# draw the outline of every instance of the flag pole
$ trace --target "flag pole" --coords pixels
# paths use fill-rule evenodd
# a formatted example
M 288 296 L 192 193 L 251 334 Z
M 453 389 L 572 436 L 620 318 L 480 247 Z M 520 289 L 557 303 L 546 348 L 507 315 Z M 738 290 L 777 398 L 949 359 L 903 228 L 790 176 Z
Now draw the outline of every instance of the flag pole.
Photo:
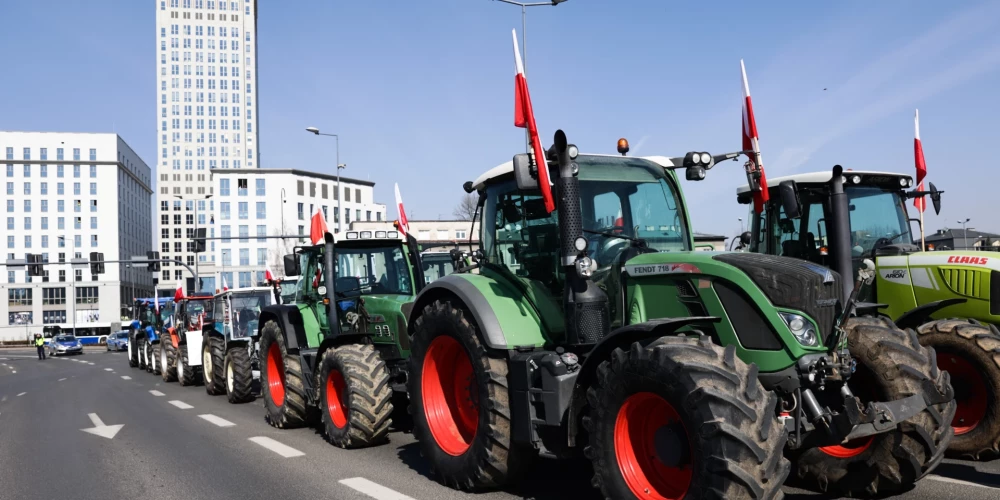
M 923 210 L 919 210 L 920 214 L 920 221 L 921 243 L 921 250 L 922 252 L 926 251 L 925 241 L 924 220 L 924 215 Z

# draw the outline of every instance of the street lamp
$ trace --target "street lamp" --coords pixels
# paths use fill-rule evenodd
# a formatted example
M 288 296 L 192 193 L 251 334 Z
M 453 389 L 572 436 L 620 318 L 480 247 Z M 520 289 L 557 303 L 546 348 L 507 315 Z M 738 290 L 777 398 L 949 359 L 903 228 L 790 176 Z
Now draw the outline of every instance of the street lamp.
M 967 239 L 967 231 L 966 224 L 972 219 L 968 218 L 967 217 L 964 221 L 960 220 L 956 222 L 964 227 L 963 228 L 963 243 L 964 249 L 968 250 Z
M 201 286 L 199 274 L 199 262 L 200 258 L 196 254 L 195 263 L 195 274 L 194 278 L 195 284 L 195 292 L 200 291 Z M 202 201 L 202 199 L 192 200 L 194 203 L 194 233 L 197 238 L 198 222 L 198 205 L 197 201 Z M 182 201 L 189 201 L 179 195 L 172 195 Z M 208 200 L 214 195 L 208 194 L 203 197 L 203 200 Z
M 505 3 L 521 7 L 522 21 L 522 35 L 521 48 L 522 64 L 525 74 L 527 69 L 526 44 L 526 7 L 549 6 L 555 6 L 567 0 L 552 0 L 548 2 L 531 2 L 527 3 L 510 0 L 495 0 Z M 526 151 L 530 151 L 530 139 L 528 129 L 525 130 L 526 146 Z
M 306 131 L 318 136 L 327 136 L 334 137 L 336 141 L 336 156 L 337 178 L 337 185 L 336 189 L 338 190 L 337 197 L 338 205 L 337 209 L 338 213 L 342 211 L 342 197 L 343 199 L 342 189 L 340 182 L 340 170 L 346 168 L 347 165 L 339 162 L 339 134 L 333 134 L 321 133 L 319 129 L 315 127 L 307 127 Z M 339 233 L 339 220 L 335 229 L 335 233 Z

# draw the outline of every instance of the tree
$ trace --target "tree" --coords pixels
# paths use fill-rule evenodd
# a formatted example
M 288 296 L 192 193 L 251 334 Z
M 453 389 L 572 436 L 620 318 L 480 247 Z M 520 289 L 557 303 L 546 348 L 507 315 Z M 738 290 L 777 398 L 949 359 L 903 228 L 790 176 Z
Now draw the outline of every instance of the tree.
M 295 246 L 299 244 L 299 240 L 290 238 L 276 238 L 271 240 L 272 242 L 271 247 L 268 251 L 268 262 L 276 279 L 284 277 L 284 255 L 293 253 Z M 274 236 L 291 234 L 283 220 L 281 228 L 273 232 Z
M 458 205 L 453 209 L 453 215 L 459 220 L 471 221 L 475 215 L 478 203 L 478 196 L 471 193 L 466 193 L 461 199 Z

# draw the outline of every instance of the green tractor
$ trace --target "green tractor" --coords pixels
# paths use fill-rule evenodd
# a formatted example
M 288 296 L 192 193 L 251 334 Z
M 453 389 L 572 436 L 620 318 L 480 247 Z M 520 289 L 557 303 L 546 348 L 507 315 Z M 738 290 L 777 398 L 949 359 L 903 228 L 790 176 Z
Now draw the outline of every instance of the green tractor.
M 957 410 L 953 422 L 955 433 L 948 452 L 951 456 L 979 459 L 1000 456 L 1000 332 L 995 325 L 1000 325 L 1000 258 L 986 252 L 921 252 L 918 235 L 911 231 L 912 221 L 907 212 L 907 199 L 929 196 L 936 211 L 940 212 L 940 193 L 932 184 L 927 192 L 908 190 L 914 183 L 909 175 L 869 171 L 844 171 L 843 186 L 849 208 L 850 242 L 841 267 L 857 269 L 866 257 L 875 261 L 877 275 L 873 286 L 861 297 L 871 312 L 884 314 L 903 329 L 914 328 L 922 345 L 935 349 L 939 368 L 950 373 L 956 393 Z M 805 259 L 840 271 L 836 250 L 839 246 L 830 227 L 832 206 L 829 171 L 773 178 L 769 201 L 761 215 L 751 214 L 751 230 L 741 236 L 751 252 Z M 750 188 L 741 187 L 737 193 L 740 203 L 751 203 Z
M 694 252 L 688 211 L 674 169 L 685 169 L 688 180 L 700 180 L 715 163 L 738 156 L 691 152 L 682 158 L 581 155 L 560 130 L 545 158 L 555 180 L 555 212 L 548 212 L 530 155 L 518 155 L 465 186 L 480 195 L 481 229 L 477 273 L 455 273 L 428 284 L 417 297 L 409 323 L 411 339 L 408 384 L 414 435 L 441 484 L 474 491 L 511 483 L 537 453 L 549 457 L 587 456 L 593 463 L 593 483 L 606 498 L 781 498 L 781 487 L 792 468 L 807 486 L 842 494 L 883 494 L 905 490 L 938 465 L 952 436 L 953 395 L 947 374 L 937 370 L 935 357 L 911 335 L 880 319 L 853 315 L 856 291 L 871 275 L 858 282 L 802 260 L 747 253 Z
M 330 443 L 343 448 L 367 447 L 387 441 L 395 400 L 400 407 L 405 407 L 405 365 L 410 349 L 406 318 L 413 305 L 413 298 L 424 284 L 416 241 L 412 236 L 403 239 L 398 231 L 352 231 L 345 233 L 334 242 L 334 236 L 326 232 L 324 245 L 300 248 L 284 258 L 285 275 L 301 276 L 295 303 L 264 307 L 260 315 L 259 346 L 264 365 L 261 370 L 261 386 L 269 423 L 279 429 L 311 424 L 318 410 L 325 437 Z

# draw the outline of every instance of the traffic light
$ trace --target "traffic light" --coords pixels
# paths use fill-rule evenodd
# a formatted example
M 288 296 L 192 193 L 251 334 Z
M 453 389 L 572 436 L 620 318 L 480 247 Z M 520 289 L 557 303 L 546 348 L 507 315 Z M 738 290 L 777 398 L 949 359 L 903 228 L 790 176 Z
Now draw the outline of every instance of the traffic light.
M 198 228 L 195 233 L 194 244 L 194 253 L 200 253 L 205 252 L 206 248 L 206 234 L 207 230 L 204 228 Z
M 39 277 L 44 276 L 44 270 L 42 256 L 39 254 L 26 254 L 26 267 L 28 276 L 33 277 L 37 276 Z
M 147 258 L 150 262 L 147 263 L 147 269 L 151 272 L 159 272 L 161 268 L 160 257 L 160 253 L 156 251 L 146 251 Z
M 90 252 L 90 265 L 91 275 L 95 275 L 104 274 L 105 272 L 104 258 L 103 253 L 97 252 Z

